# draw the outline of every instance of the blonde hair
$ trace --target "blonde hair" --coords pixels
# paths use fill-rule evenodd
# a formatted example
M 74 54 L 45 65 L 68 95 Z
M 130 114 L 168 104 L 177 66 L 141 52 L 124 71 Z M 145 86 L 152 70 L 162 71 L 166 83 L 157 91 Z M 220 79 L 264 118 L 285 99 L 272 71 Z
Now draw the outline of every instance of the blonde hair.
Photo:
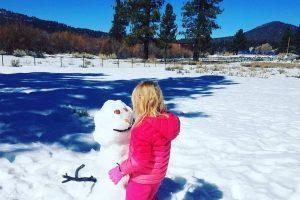
M 136 114 L 136 119 L 137 117 L 135 124 L 139 123 L 144 117 L 149 116 L 155 117 L 161 114 L 162 113 L 167 111 L 164 103 L 164 99 L 162 91 L 157 83 L 156 83 L 152 81 L 143 81 L 136 86 L 132 93 L 132 97 L 131 97 L 133 108 L 134 113 Z

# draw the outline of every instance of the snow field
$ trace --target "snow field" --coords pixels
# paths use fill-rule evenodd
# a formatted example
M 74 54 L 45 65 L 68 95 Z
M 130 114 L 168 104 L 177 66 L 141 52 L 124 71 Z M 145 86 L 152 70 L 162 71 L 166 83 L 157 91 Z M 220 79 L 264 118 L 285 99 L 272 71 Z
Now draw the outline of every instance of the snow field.
M 98 67 L 91 68 L 48 66 L 41 67 L 25 66 L 20 68 L 2 67 L 0 72 L 7 74 L 40 72 L 59 73 L 78 73 L 84 75 L 80 79 L 95 81 L 107 81 L 132 80 L 146 78 L 154 78 L 158 80 L 166 94 L 166 102 L 171 110 L 175 112 L 180 116 L 182 129 L 180 135 L 173 143 L 169 168 L 166 181 L 160 192 L 160 199 L 198 199 L 201 194 L 203 199 L 209 199 L 244 200 L 295 200 L 300 198 L 300 109 L 299 105 L 300 95 L 300 79 L 275 74 L 266 80 L 256 77 L 245 77 L 229 76 L 221 77 L 194 73 L 180 74 L 175 71 L 166 71 L 161 67 L 138 67 L 131 70 L 131 65 L 125 67 L 115 68 L 113 63 L 107 63 L 104 68 Z M 69 150 L 58 144 L 49 144 L 39 143 L 11 145 L 0 141 L 0 199 L 100 199 L 105 199 L 105 193 L 114 191 L 108 191 L 95 185 L 91 193 L 91 183 L 71 183 L 61 184 L 63 174 L 67 172 L 71 176 L 77 167 L 83 163 L 87 166 L 79 172 L 81 176 L 97 175 L 101 169 L 101 159 L 98 152 L 93 150 L 87 153 L 82 153 Z M 25 93 L 29 95 L 42 91 L 46 93 L 51 90 L 43 88 L 38 89 L 26 88 L 3 88 L 0 84 L 0 92 Z M 7 129 L 6 124 L 0 121 L 1 130 Z M 100 85 L 98 89 L 113 87 L 110 85 Z M 96 108 L 87 110 L 92 116 Z M 119 90 L 120 98 L 127 93 Z M 89 141 L 92 139 L 86 136 L 80 139 Z M 93 76 L 93 74 L 104 74 L 105 76 Z M 84 94 L 78 98 L 86 98 Z M 10 163 L 6 157 L 12 158 Z M 15 152 L 12 156 L 9 152 Z

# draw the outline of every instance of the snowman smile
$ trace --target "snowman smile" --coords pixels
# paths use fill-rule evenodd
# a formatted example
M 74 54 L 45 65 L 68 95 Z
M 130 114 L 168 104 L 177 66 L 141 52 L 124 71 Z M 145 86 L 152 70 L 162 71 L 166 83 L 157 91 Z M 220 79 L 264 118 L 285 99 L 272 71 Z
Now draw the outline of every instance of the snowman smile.
M 130 126 L 126 129 L 113 129 L 113 131 L 122 132 L 124 132 L 129 131 L 132 127 L 134 122 L 134 118 L 133 121 L 132 119 L 130 123 L 128 119 L 125 119 L 125 123 L 126 121 L 129 125 Z
M 117 129 L 113 129 L 114 131 L 121 132 L 125 132 L 131 129 L 132 126 L 130 126 L 126 129 L 121 130 Z

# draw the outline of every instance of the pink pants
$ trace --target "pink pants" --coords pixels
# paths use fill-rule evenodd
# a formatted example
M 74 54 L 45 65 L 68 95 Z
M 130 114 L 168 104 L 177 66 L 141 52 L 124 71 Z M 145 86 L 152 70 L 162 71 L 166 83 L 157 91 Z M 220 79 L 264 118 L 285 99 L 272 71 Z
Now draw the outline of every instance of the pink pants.
M 156 194 L 159 188 L 160 184 L 161 183 L 153 184 L 142 184 L 131 181 L 128 182 L 126 189 L 126 200 L 155 200 L 157 199 Z

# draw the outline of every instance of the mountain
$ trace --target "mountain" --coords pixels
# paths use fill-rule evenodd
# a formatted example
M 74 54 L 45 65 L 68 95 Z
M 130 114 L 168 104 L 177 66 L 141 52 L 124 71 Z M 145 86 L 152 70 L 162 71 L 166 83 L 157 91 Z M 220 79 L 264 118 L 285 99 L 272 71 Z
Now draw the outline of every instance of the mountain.
M 262 42 L 276 43 L 280 41 L 286 29 L 290 28 L 289 29 L 294 32 L 298 27 L 294 25 L 285 23 L 278 21 L 272 21 L 274 22 L 267 23 L 257 27 L 249 31 L 246 31 L 245 34 L 248 41 L 256 43 L 264 43 Z M 232 40 L 233 36 L 228 37 L 215 38 L 213 41 L 217 43 L 222 42 L 228 42 Z
M 30 17 L 26 15 L 12 12 L 4 9 L 0 9 L 0 26 L 2 25 L 14 23 L 21 23 L 27 25 L 46 31 L 50 33 L 56 32 L 65 31 L 71 32 L 76 34 L 95 38 L 106 37 L 108 34 L 105 32 L 81 28 L 75 28 L 62 23 L 60 23 L 53 21 L 44 20 L 34 17 Z

